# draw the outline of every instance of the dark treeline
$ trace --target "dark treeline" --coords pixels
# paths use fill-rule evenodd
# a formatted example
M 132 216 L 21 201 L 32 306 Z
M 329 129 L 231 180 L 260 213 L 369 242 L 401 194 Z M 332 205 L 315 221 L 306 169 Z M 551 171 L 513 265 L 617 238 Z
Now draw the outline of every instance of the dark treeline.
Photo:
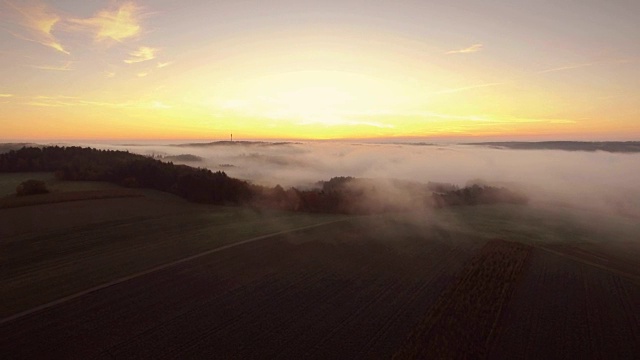
M 195 168 L 184 165 L 176 165 L 129 152 L 76 147 L 61 147 L 56 146 L 42 148 L 26 147 L 0 155 L 0 172 L 54 172 L 57 178 L 62 180 L 83 181 L 105 181 L 119 184 L 123 186 L 149 188 L 172 193 L 195 202 L 214 203 L 218 204 L 229 203 L 239 204 L 248 201 L 251 197 L 250 185 L 246 182 L 229 177 L 223 172 L 215 172 L 205 169 Z
M 335 177 L 327 181 L 320 182 L 321 188 L 312 190 L 300 191 L 294 188 L 286 190 L 277 185 L 274 189 L 264 188 L 256 188 L 256 203 L 262 206 L 296 211 L 359 214 L 420 210 L 426 208 L 503 203 L 520 204 L 525 204 L 529 201 L 526 196 L 503 187 L 497 187 L 475 184 L 460 188 L 454 184 L 431 182 L 423 184 L 397 180 L 378 181 L 373 179 L 365 179 L 350 177 Z M 404 199 L 398 200 L 393 196 L 404 195 Z
M 348 177 L 336 177 L 320 183 L 320 189 L 300 190 L 294 188 L 284 189 L 278 185 L 272 188 L 256 185 L 227 176 L 224 172 L 173 164 L 150 157 L 121 151 L 74 147 L 25 147 L 0 154 L 0 172 L 54 172 L 58 179 L 76 181 L 107 181 L 127 187 L 149 188 L 172 193 L 194 202 L 221 204 L 242 204 L 258 207 L 293 211 L 360 214 L 412 210 L 433 207 L 482 204 L 503 202 L 510 203 L 525 203 L 527 198 L 503 188 L 475 185 L 460 189 L 455 185 L 443 183 L 422 184 L 396 180 L 386 181 Z M 409 200 L 397 200 L 398 194 L 406 196 Z
M 495 187 L 475 184 L 461 189 L 453 189 L 446 191 L 433 193 L 434 206 L 439 207 L 470 205 L 474 205 L 500 203 L 524 204 L 528 202 L 528 198 L 522 194 L 514 192 L 508 189 L 501 187 Z
M 615 141 L 595 142 L 573 141 L 543 141 L 541 142 L 492 142 L 468 143 L 465 145 L 476 145 L 521 150 L 553 150 L 576 151 L 600 151 L 616 153 L 636 153 L 640 152 L 640 142 L 636 141 L 629 141 L 621 142 Z
M 262 188 L 257 189 L 256 204 L 261 206 L 274 207 L 286 210 L 327 213 L 362 214 L 380 213 L 394 211 L 406 211 L 424 207 L 427 198 L 424 194 L 416 195 L 423 199 L 417 202 L 419 206 L 409 206 L 408 202 L 396 201 L 391 194 L 385 193 L 383 185 L 388 183 L 370 179 L 362 179 L 350 177 L 335 177 L 327 181 L 318 182 L 319 189 L 300 190 L 292 188 L 286 191 L 278 185 L 274 189 Z M 398 188 L 402 185 L 391 182 L 393 186 Z M 407 187 L 400 191 L 413 191 Z

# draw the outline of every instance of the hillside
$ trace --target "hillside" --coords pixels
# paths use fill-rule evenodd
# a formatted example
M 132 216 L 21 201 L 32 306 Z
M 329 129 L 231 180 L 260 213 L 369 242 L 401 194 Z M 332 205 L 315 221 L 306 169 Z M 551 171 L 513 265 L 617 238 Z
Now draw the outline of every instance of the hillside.
M 271 188 L 230 177 L 225 172 L 174 164 L 157 158 L 134 154 L 125 151 L 101 150 L 91 148 L 54 146 L 41 148 L 24 147 L 0 155 L 0 173 L 43 172 L 54 172 L 57 179 L 73 181 L 103 181 L 129 188 L 144 188 L 158 190 L 177 195 L 193 202 L 214 204 L 243 205 L 282 210 L 308 212 L 362 214 L 423 210 L 427 208 L 498 203 L 511 203 L 526 204 L 527 197 L 500 187 L 474 185 L 460 189 L 451 184 L 421 183 L 391 179 L 374 179 L 343 177 L 335 177 L 327 181 L 320 181 L 318 187 L 302 190 L 292 187 L 286 190 L 278 185 Z
M 615 141 L 595 142 L 571 141 L 544 141 L 542 142 L 491 142 L 465 143 L 465 145 L 486 146 L 498 148 L 526 150 L 554 150 L 577 151 L 600 151 L 616 153 L 636 153 L 640 152 L 640 141 L 635 141 L 619 142 Z

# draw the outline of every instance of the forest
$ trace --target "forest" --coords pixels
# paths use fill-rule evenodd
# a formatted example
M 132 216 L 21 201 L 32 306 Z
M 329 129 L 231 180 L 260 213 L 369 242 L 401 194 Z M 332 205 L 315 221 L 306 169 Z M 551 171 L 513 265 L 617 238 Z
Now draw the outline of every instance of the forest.
M 418 208 L 486 204 L 493 203 L 527 203 L 527 198 L 523 195 L 504 188 L 485 185 L 474 185 L 460 188 L 452 184 L 430 182 L 426 184 L 397 180 L 386 181 L 348 177 L 335 177 L 327 181 L 321 181 L 318 188 L 300 190 L 294 187 L 286 190 L 279 185 L 266 187 L 228 176 L 226 172 L 175 164 L 150 157 L 122 151 L 75 147 L 50 146 L 46 147 L 26 147 L 0 154 L 0 172 L 53 172 L 58 180 L 77 181 L 104 181 L 132 188 L 149 188 L 174 194 L 193 202 L 232 205 L 248 205 L 253 207 L 305 212 L 359 214 L 414 210 Z M 398 194 L 410 194 L 411 201 L 397 201 Z
M 640 141 L 605 141 L 597 142 L 575 141 L 541 141 L 539 142 L 490 142 L 468 143 L 465 145 L 475 145 L 509 149 L 524 150 L 553 150 L 576 151 L 599 151 L 615 153 L 636 153 L 640 152 Z

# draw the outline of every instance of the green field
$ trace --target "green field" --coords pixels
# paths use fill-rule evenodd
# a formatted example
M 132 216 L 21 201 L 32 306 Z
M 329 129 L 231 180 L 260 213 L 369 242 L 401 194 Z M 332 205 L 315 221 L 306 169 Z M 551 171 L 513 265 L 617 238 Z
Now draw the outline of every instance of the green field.
M 48 189 L 52 192 L 65 192 L 88 191 L 105 190 L 121 188 L 117 185 L 111 183 L 105 182 L 77 181 L 63 181 L 56 179 L 53 173 L 43 173 L 32 172 L 28 173 L 4 173 L 0 174 L 0 198 L 14 196 L 16 193 L 16 187 L 24 181 L 31 179 L 44 181 Z
M 29 179 L 41 180 L 45 182 L 48 186 L 58 183 L 57 181 L 52 173 L 4 173 L 0 175 L 0 198 L 8 196 L 15 195 L 16 191 L 16 187 L 22 182 Z

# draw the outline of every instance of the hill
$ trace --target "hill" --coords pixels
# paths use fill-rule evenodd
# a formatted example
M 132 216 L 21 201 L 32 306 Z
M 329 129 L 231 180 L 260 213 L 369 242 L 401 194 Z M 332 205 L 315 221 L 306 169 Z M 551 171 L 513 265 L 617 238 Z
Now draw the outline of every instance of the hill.
M 202 203 L 246 205 L 282 210 L 312 212 L 361 214 L 421 210 L 432 207 L 504 203 L 526 203 L 526 196 L 486 185 L 474 185 L 461 189 L 452 185 L 432 183 L 425 184 L 391 179 L 360 179 L 349 177 L 335 177 L 319 184 L 317 188 L 301 190 L 295 188 L 283 189 L 280 185 L 270 188 L 227 176 L 225 172 L 174 164 L 161 159 L 134 154 L 125 151 L 99 150 L 90 148 L 53 146 L 40 148 L 26 147 L 0 154 L 0 173 L 41 172 L 54 172 L 57 179 L 76 181 L 104 181 L 130 188 L 145 188 L 163 191 L 180 196 L 190 201 Z M 181 159 L 193 157 L 182 154 Z
M 554 150 L 577 151 L 600 151 L 616 153 L 636 153 L 640 152 L 640 142 L 636 141 L 618 142 L 593 142 L 571 141 L 544 141 L 542 142 L 490 142 L 466 143 L 463 145 L 489 146 L 490 147 L 511 149 L 528 150 Z

